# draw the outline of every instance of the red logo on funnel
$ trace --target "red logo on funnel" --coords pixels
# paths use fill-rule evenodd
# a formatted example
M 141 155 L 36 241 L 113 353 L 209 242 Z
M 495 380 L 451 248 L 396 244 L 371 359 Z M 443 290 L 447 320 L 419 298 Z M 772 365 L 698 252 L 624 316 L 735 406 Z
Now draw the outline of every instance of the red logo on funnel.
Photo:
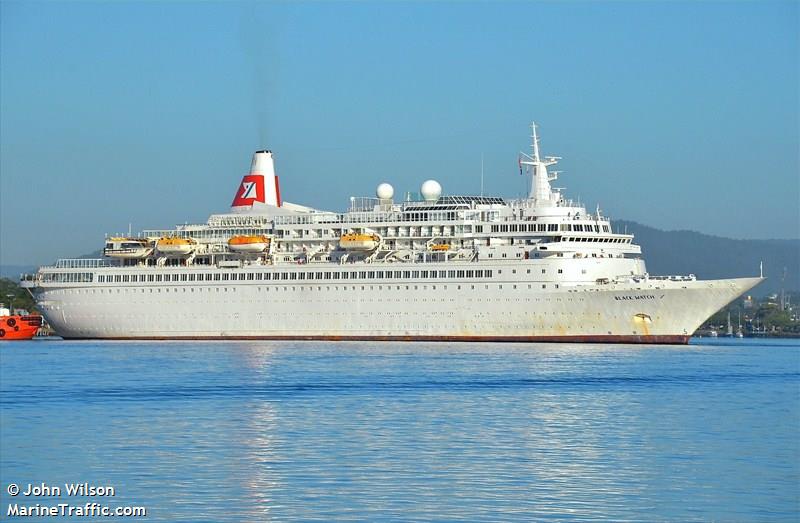
M 243 178 L 232 204 L 233 207 L 242 206 L 251 206 L 255 201 L 265 203 L 265 198 L 264 179 L 263 175 L 245 175 Z

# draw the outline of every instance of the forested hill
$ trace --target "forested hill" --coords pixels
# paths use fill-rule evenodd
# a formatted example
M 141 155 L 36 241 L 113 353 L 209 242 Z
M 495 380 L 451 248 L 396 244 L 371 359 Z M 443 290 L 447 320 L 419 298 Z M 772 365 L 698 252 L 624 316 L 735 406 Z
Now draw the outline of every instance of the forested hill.
M 778 292 L 781 287 L 783 274 L 786 267 L 785 290 L 800 290 L 800 240 L 738 240 L 713 236 L 691 231 L 664 231 L 630 221 L 616 220 L 612 222 L 614 232 L 627 232 L 635 235 L 635 243 L 641 245 L 649 274 L 695 274 L 698 278 L 709 279 L 748 276 L 756 276 L 759 272 L 759 263 L 763 260 L 764 274 L 768 279 L 752 291 L 754 295 L 761 296 Z

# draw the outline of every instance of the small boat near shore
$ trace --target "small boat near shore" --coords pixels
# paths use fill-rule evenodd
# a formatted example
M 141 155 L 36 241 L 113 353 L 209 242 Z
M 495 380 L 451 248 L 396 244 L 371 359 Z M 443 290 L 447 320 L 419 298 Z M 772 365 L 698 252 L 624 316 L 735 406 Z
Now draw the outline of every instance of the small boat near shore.
M 0 341 L 5 340 L 27 340 L 32 339 L 43 324 L 43 319 L 41 315 L 29 314 L 25 311 L 17 311 L 26 313 L 22 314 L 12 314 L 11 310 L 5 307 L 0 304 Z

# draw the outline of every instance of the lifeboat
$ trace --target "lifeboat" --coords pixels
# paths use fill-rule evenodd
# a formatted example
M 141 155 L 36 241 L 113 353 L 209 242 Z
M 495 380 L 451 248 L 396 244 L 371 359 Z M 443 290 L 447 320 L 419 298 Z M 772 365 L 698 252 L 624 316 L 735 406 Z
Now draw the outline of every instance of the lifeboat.
M 369 233 L 349 233 L 341 236 L 339 243 L 340 248 L 345 250 L 360 251 L 367 251 L 374 250 L 379 244 L 380 238 L 377 234 Z
M 172 237 L 162 237 L 157 241 L 156 248 L 160 253 L 171 255 L 186 255 L 191 253 L 196 249 L 197 243 L 196 241 L 192 239 Z
M 104 256 L 116 258 L 131 259 L 136 259 L 145 257 L 152 253 L 153 249 L 150 243 L 147 239 L 139 238 L 134 238 L 112 237 L 107 240 L 103 252 Z
M 233 236 L 228 241 L 228 246 L 231 251 L 243 253 L 259 253 L 264 251 L 270 246 L 270 238 L 262 235 L 242 235 L 240 236 Z
M 439 252 L 448 251 L 451 247 L 447 244 L 434 244 L 430 246 L 430 250 L 435 252 Z
M 7 340 L 29 340 L 33 338 L 43 323 L 43 316 L 32 314 L 16 315 L 12 315 L 10 309 L 3 307 L 0 303 L 0 341 Z

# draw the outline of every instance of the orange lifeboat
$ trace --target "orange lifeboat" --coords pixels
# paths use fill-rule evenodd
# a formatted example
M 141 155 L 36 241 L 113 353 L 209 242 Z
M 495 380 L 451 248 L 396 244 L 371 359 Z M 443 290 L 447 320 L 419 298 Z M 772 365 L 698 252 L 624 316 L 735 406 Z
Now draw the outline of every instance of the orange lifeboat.
M 264 251 L 270 246 L 270 238 L 262 235 L 241 235 L 231 237 L 228 241 L 228 246 L 231 251 L 243 253 L 259 253 Z
M 10 310 L 0 306 L 0 341 L 7 340 L 28 340 L 33 338 L 43 323 L 43 318 L 39 315 L 12 315 Z
M 339 243 L 340 248 L 345 250 L 364 251 L 374 250 L 379 245 L 380 239 L 379 235 L 368 233 L 349 233 L 341 236 Z
M 196 241 L 192 239 L 173 237 L 162 237 L 157 242 L 156 247 L 158 251 L 164 254 L 181 255 L 187 255 L 194 251 L 197 245 Z

